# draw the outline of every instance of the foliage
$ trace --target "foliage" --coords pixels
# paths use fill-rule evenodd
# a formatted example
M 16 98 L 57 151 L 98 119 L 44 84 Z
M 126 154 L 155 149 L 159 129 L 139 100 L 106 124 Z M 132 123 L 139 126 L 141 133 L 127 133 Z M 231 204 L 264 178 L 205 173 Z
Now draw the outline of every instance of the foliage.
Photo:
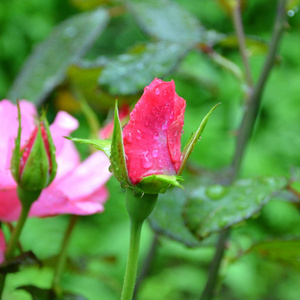
M 92 144 L 88 140 L 90 129 L 80 108 L 84 102 L 91 106 L 101 124 L 112 119 L 115 97 L 119 98 L 119 102 L 133 104 L 140 96 L 144 87 L 157 77 L 167 80 L 173 78 L 176 83 L 176 92 L 187 100 L 183 145 L 188 144 L 191 136 L 198 139 L 196 128 L 205 112 L 218 102 L 223 103 L 213 114 L 200 143 L 196 145 L 184 173 L 184 190 L 175 188 L 160 196 L 155 210 L 149 219 L 151 226 L 146 227 L 141 252 L 144 261 L 154 235 L 158 236 L 159 242 L 147 276 L 139 287 L 138 299 L 198 299 L 205 285 L 207 265 L 210 263 L 218 233 L 228 227 L 233 228 L 222 270 L 224 285 L 216 299 L 260 299 L 299 300 L 299 238 L 300 234 L 299 195 L 299 171 L 290 169 L 299 166 L 299 50 L 298 32 L 300 24 L 298 11 L 299 1 L 288 1 L 287 12 L 290 27 L 283 37 L 271 76 L 267 82 L 253 133 L 244 156 L 238 179 L 232 180 L 232 170 L 223 172 L 232 162 L 235 150 L 236 135 L 249 99 L 249 89 L 239 51 L 239 42 L 231 21 L 234 1 L 135 0 L 125 1 L 47 1 L 41 5 L 34 0 L 23 2 L 0 2 L 0 23 L 3 29 L 0 44 L 4 49 L 0 54 L 0 96 L 15 101 L 24 97 L 38 105 L 46 105 L 50 119 L 58 109 L 63 108 L 76 115 L 81 122 L 80 128 L 73 136 L 84 144 Z M 128 235 L 123 193 L 116 181 L 112 178 L 109 183 L 110 198 L 104 214 L 80 218 L 70 244 L 65 274 L 62 279 L 62 289 L 68 291 L 64 299 L 118 299 L 121 290 Z M 52 267 L 69 217 L 55 217 L 47 219 L 30 219 L 24 230 L 21 242 L 25 250 L 32 250 L 38 259 L 30 252 L 25 252 L 8 265 L 2 265 L 0 270 L 22 270 L 8 276 L 4 299 L 26 300 L 29 293 L 43 299 L 51 294 Z M 260 1 L 243 1 L 242 10 L 246 39 L 245 43 L 254 82 L 259 78 L 270 44 L 272 23 L 276 12 L 268 0 Z M 110 154 L 110 142 L 98 142 L 93 136 L 92 145 Z M 80 145 L 84 157 L 89 150 L 87 145 Z M 41 261 L 44 266 L 41 270 L 35 265 Z

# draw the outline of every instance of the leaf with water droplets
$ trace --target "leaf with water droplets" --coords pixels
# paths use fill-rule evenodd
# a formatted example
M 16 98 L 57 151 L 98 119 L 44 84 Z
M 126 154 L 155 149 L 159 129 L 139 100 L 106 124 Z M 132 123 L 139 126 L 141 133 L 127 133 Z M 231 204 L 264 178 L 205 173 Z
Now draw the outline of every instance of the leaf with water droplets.
M 280 239 L 263 241 L 256 243 L 246 250 L 243 254 L 251 253 L 255 253 L 261 256 L 265 259 L 269 259 L 274 261 L 274 260 L 285 265 L 287 264 L 296 268 L 300 270 L 300 237 L 295 237 L 297 238 Z
M 184 244 L 189 247 L 197 247 L 201 245 L 199 241 L 195 238 L 184 224 L 184 220 L 182 216 L 182 211 L 184 204 L 186 200 L 186 195 L 185 191 L 178 189 L 168 190 L 165 194 L 159 195 L 157 203 L 155 208 L 149 219 L 151 225 L 154 230 L 171 238 Z
M 254 179 L 244 179 L 236 181 L 232 186 L 226 186 L 221 184 L 206 186 L 202 186 L 192 191 L 188 198 L 184 212 L 184 217 L 186 224 L 194 235 L 200 240 L 205 238 L 215 232 L 218 232 L 253 216 L 259 212 L 263 206 L 267 204 L 272 198 L 276 192 L 279 192 L 286 187 L 288 180 L 282 177 L 266 177 Z
M 192 45 L 198 42 L 202 41 L 203 35 L 205 31 L 196 18 L 176 2 L 168 0 L 160 1 L 162 0 L 132 0 L 127 2 L 126 2 L 133 16 L 144 31 L 158 39 L 167 41 L 180 43 L 181 45 L 188 44 Z
M 141 90 L 152 81 L 154 77 L 162 78 L 170 73 L 175 68 L 178 63 L 187 53 L 189 49 L 186 45 L 166 42 L 161 42 L 159 43 L 151 43 L 140 46 L 130 50 L 129 53 L 118 56 L 109 62 L 104 69 L 99 78 L 99 84 L 102 86 L 107 87 L 109 92 L 114 95 L 127 95 L 134 94 Z
M 220 103 L 218 103 L 213 107 L 203 119 L 198 129 L 197 130 L 191 137 L 184 148 L 184 149 L 182 153 L 182 162 L 179 170 L 178 175 L 181 175 L 183 171 L 188 159 L 192 152 L 197 142 L 201 136 L 202 133 L 205 128 L 209 118 L 211 114 Z
M 80 57 L 83 56 L 89 47 L 105 28 L 108 22 L 109 16 L 107 11 L 103 9 L 99 9 L 95 11 L 79 14 L 67 20 L 55 28 L 46 40 L 37 46 L 22 68 L 21 72 L 13 84 L 7 97 L 13 101 L 17 99 L 27 99 L 39 105 L 55 87 L 64 80 L 66 71 L 69 66 Z
M 178 176 L 158 175 L 153 175 L 145 177 L 144 177 L 137 186 L 141 189 L 144 193 L 153 194 L 165 193 L 168 188 L 175 187 L 183 188 L 178 181 L 182 181 L 183 179 L 182 178 Z
M 118 113 L 117 100 L 115 106 L 114 123 L 114 127 L 111 145 L 111 152 L 110 159 L 111 165 L 110 169 L 113 173 L 114 175 L 121 184 L 121 186 L 125 188 L 129 187 L 133 187 L 129 179 L 127 169 L 125 155 L 124 147 L 123 143 L 122 130 L 121 124 Z
M 103 151 L 106 155 L 109 159 L 110 158 L 111 152 L 111 141 L 107 140 L 87 139 L 74 138 L 68 137 L 64 137 L 66 138 L 73 141 L 74 142 L 82 143 L 83 144 L 87 144 L 92 146 L 98 150 Z

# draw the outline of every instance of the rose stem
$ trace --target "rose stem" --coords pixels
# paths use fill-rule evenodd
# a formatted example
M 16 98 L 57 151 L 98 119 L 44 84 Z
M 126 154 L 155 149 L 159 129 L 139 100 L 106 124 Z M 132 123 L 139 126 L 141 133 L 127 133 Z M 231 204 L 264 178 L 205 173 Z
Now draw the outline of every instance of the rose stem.
M 130 219 L 130 239 L 129 250 L 125 275 L 121 297 L 121 300 L 132 300 L 137 271 L 138 262 L 141 231 L 144 221 L 150 214 L 153 210 L 155 206 L 158 195 L 153 195 L 145 194 L 141 197 L 134 196 L 132 190 L 126 190 L 126 206 Z
M 66 258 L 68 246 L 70 241 L 73 230 L 76 224 L 78 219 L 78 215 L 72 215 L 69 220 L 68 226 L 65 232 L 62 242 L 61 247 L 57 261 L 55 268 L 54 273 L 52 284 L 52 289 L 60 296 L 62 292 L 60 285 L 60 282 L 64 269 Z

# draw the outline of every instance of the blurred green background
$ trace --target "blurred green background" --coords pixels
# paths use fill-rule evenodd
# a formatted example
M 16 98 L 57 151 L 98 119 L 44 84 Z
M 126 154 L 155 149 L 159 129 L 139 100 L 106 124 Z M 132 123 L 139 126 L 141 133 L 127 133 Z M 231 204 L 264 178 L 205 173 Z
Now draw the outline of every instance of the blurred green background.
M 151 82 L 138 83 L 136 78 L 122 82 L 121 70 L 113 72 L 100 79 L 100 91 L 97 87 L 97 76 L 110 64 L 113 69 L 116 56 L 126 53 L 143 53 L 145 43 L 158 41 L 159 37 L 144 30 L 131 11 L 127 11 L 122 2 L 94 0 L 0 0 L 0 98 L 4 99 L 13 94 L 11 88 L 25 61 L 39 43 L 45 40 L 57 24 L 84 11 L 90 12 L 100 5 L 110 12 L 111 18 L 84 55 L 84 61 L 78 62 L 68 69 L 57 85 L 34 102 L 41 104 L 48 102 L 50 120 L 58 109 L 66 109 L 80 120 L 80 127 L 74 136 L 86 138 L 90 135 L 88 124 L 74 97 L 74 89 L 85 98 L 97 114 L 99 121 L 102 125 L 114 103 L 115 93 L 123 101 L 133 104 L 142 95 L 142 87 Z M 235 226 L 228 244 L 228 249 L 221 271 L 218 299 L 245 299 L 300 300 L 300 243 L 289 244 L 279 258 L 267 252 L 256 250 L 244 255 L 239 255 L 255 242 L 273 238 L 287 240 L 300 237 L 300 216 L 296 206 L 281 199 L 274 199 L 254 217 Z M 166 80 L 175 79 L 176 92 L 187 101 L 183 141 L 183 146 L 200 121 L 211 107 L 218 102 L 223 103 L 212 115 L 201 141 L 196 147 L 191 158 L 193 167 L 202 167 L 212 170 L 219 170 L 231 164 L 235 145 L 235 136 L 244 111 L 244 85 L 229 72 L 212 61 L 206 54 L 194 49 L 184 55 L 180 52 L 185 45 L 184 41 L 179 45 L 176 64 L 169 63 L 164 72 L 154 68 L 149 77 L 158 72 Z M 276 64 L 267 83 L 254 133 L 245 155 L 240 177 L 283 175 L 289 177 L 292 168 L 300 165 L 300 101 L 300 61 L 299 57 L 300 41 L 300 16 L 296 0 L 287 19 L 286 31 L 282 39 Z M 84 296 L 91 300 L 98 299 L 113 300 L 119 298 L 127 254 L 129 221 L 125 210 L 124 193 L 113 177 L 109 182 L 110 197 L 103 214 L 81 217 L 75 229 L 69 249 L 69 257 L 62 284 L 65 289 Z M 214 252 L 214 235 L 202 247 L 190 248 L 159 234 L 154 257 L 147 275 L 142 282 L 136 300 L 164 300 L 199 299 L 206 281 L 208 267 Z M 26 225 L 21 240 L 25 249 L 31 249 L 44 262 L 44 268 L 26 267 L 21 272 L 8 276 L 8 287 L 4 296 L 5 300 L 32 299 L 25 291 L 15 290 L 19 285 L 33 284 L 46 289 L 51 283 L 53 262 L 68 222 L 68 215 L 44 219 L 30 219 Z M 207 29 L 205 44 L 212 45 L 217 52 L 243 68 L 236 43 L 224 38 L 223 43 L 214 41 L 219 33 L 231 35 L 234 31 L 230 18 L 220 1 L 202 0 L 173 0 Z M 248 46 L 251 50 L 250 61 L 255 81 L 259 76 L 266 54 L 267 43 L 270 39 L 275 13 L 275 1 L 265 0 L 247 1 L 243 13 L 245 31 L 252 41 Z M 145 224 L 142 241 L 140 265 L 142 266 L 155 235 L 150 226 Z M 81 153 L 84 158 L 90 150 L 86 147 L 79 146 Z M 149 66 L 149 61 L 145 59 L 145 77 Z M 79 68 L 83 64 L 92 64 L 91 68 Z M 117 87 L 109 83 L 115 80 L 121 84 Z

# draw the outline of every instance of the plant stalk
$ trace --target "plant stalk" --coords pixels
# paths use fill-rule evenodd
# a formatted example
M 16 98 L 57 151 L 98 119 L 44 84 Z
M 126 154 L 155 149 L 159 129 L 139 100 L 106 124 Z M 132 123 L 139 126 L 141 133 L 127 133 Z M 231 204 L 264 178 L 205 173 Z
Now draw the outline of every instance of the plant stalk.
M 274 24 L 272 36 L 268 54 L 257 83 L 253 88 L 253 92 L 250 96 L 240 127 L 238 134 L 236 147 L 232 165 L 232 176 L 231 181 L 234 181 L 240 172 L 242 160 L 248 143 L 251 137 L 259 110 L 264 88 L 273 66 L 278 48 L 278 45 L 284 30 L 284 26 L 286 18 L 286 12 L 285 8 L 286 4 L 286 0 L 278 0 L 276 19 Z M 220 266 L 224 255 L 225 245 L 230 233 L 230 229 L 227 229 L 220 233 L 216 248 L 216 251 L 210 267 L 208 279 L 200 300 L 205 300 L 212 299 L 213 297 L 217 280 Z
M 126 194 L 126 206 L 130 219 L 130 239 L 129 250 L 125 275 L 121 297 L 121 300 L 132 300 L 135 285 L 138 263 L 140 242 L 141 232 L 142 226 L 145 220 L 150 214 L 153 210 L 155 206 L 158 195 L 145 194 L 140 197 L 135 196 L 131 190 L 127 189 Z
M 241 14 L 241 0 L 237 0 L 237 1 L 236 5 L 234 5 L 232 14 L 233 16 L 233 22 L 238 42 L 240 54 L 244 65 L 246 81 L 249 89 L 252 89 L 253 85 L 253 81 L 249 62 L 248 57 L 246 45 L 245 35 L 243 27 L 242 19 Z
M 72 215 L 70 218 L 68 226 L 65 232 L 65 234 L 62 243 L 54 273 L 52 285 L 52 289 L 55 291 L 58 296 L 61 296 L 62 292 L 62 290 L 60 286 L 61 277 L 64 270 L 66 259 L 68 246 L 70 241 L 73 230 L 76 224 L 78 219 L 78 215 Z

